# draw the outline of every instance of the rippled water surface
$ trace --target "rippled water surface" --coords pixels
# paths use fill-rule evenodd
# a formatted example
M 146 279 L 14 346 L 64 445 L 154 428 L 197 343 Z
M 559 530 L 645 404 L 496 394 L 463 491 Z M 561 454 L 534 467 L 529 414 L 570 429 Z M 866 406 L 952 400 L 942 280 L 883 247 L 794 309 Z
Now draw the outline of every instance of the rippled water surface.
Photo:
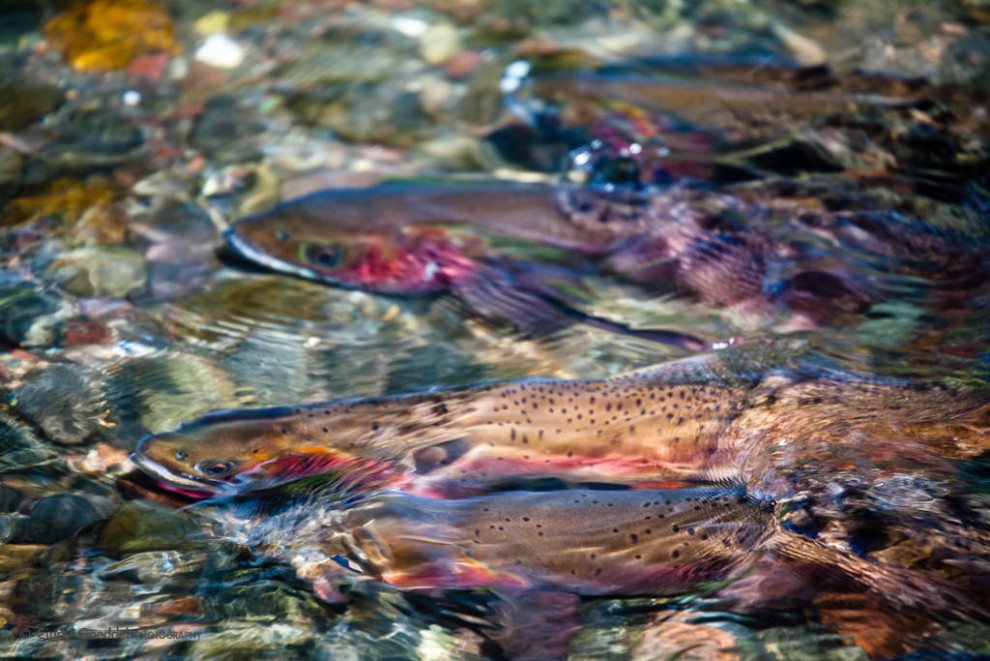
M 979 0 L 927 2 L 782 0 L 525 3 L 505 0 L 366 1 L 12 0 L 0 9 L 0 646 L 10 658 L 655 659 L 981 658 L 990 654 L 990 177 L 990 4 Z

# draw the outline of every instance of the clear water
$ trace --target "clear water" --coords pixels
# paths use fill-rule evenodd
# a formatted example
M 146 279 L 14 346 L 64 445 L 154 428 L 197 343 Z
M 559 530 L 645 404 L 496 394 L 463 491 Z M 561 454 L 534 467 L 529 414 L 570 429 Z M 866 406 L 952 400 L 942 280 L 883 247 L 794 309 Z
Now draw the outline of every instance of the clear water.
M 987 10 L 979 3 L 517 3 L 199 3 L 163 3 L 176 46 L 114 56 L 79 22 L 73 51 L 53 21 L 69 4 L 14 2 L 0 14 L 0 222 L 0 645 L 11 657 L 435 659 L 530 658 L 977 658 L 987 650 L 988 464 L 988 241 Z M 636 328 L 664 329 L 698 337 L 717 347 L 708 387 L 807 380 L 825 385 L 823 399 L 736 427 L 731 480 L 773 511 L 769 541 L 745 545 L 719 580 L 681 580 L 676 590 L 593 589 L 568 580 L 568 566 L 527 590 L 499 581 L 445 588 L 442 552 L 433 584 L 414 587 L 339 571 L 330 590 L 313 575 L 339 505 L 331 495 L 287 492 L 193 503 L 136 476 L 129 455 L 143 435 L 170 431 L 210 411 L 457 389 L 530 378 L 601 380 L 694 355 L 689 350 L 582 324 L 520 332 L 465 305 L 463 294 L 397 297 L 303 280 L 217 256 L 221 231 L 236 219 L 312 189 L 370 185 L 390 178 L 471 181 L 494 178 L 619 188 L 653 201 L 652 226 L 622 242 L 621 258 L 566 258 L 584 313 Z M 531 491 L 533 507 L 564 489 L 636 484 L 603 468 L 599 479 L 550 474 L 492 483 L 484 497 Z M 82 3 L 93 22 L 121 35 L 144 3 Z M 769 241 L 758 293 L 737 297 L 752 266 L 732 249 Z M 658 250 L 692 240 L 676 279 L 648 273 Z M 595 530 L 518 557 L 525 569 L 594 541 Z M 495 246 L 520 260 L 560 257 L 531 235 Z M 694 211 L 718 225 L 730 239 L 689 236 Z M 424 537 L 460 531 L 460 519 L 440 516 Z M 857 387 L 866 381 L 889 389 L 869 400 Z M 835 73 L 780 67 L 780 63 L 821 64 Z M 411 499 L 401 524 L 423 524 Z M 631 144 L 640 185 L 624 169 Z

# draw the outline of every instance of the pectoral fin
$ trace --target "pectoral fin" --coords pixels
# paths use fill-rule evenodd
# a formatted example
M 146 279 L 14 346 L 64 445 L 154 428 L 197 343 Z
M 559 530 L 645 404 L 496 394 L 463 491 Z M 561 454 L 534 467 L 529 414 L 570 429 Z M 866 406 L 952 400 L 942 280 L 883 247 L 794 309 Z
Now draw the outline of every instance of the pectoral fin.
M 635 329 L 618 322 L 602 318 L 583 312 L 572 306 L 571 302 L 574 297 L 561 291 L 555 291 L 545 283 L 537 284 L 538 278 L 530 274 L 525 278 L 518 278 L 506 269 L 491 265 L 478 271 L 477 277 L 458 286 L 457 292 L 462 302 L 474 312 L 490 320 L 509 324 L 524 334 L 542 336 L 555 333 L 575 323 L 581 323 L 615 333 L 675 346 L 692 351 L 703 351 L 708 345 L 698 338 L 686 334 L 660 329 Z

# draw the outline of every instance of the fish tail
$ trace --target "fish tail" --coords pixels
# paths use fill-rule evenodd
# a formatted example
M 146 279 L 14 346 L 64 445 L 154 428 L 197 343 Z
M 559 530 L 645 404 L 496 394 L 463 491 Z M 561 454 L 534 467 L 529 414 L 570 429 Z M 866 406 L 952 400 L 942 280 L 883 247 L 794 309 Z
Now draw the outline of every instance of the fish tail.
M 840 583 L 847 582 L 879 599 L 888 606 L 900 611 L 920 611 L 950 615 L 955 619 L 970 620 L 978 619 L 981 609 L 955 586 L 939 576 L 930 573 L 880 565 L 848 552 L 829 547 L 818 541 L 791 533 L 783 533 L 768 543 L 768 551 L 782 560 L 796 562 L 803 566 L 826 569 L 832 578 L 838 578 Z

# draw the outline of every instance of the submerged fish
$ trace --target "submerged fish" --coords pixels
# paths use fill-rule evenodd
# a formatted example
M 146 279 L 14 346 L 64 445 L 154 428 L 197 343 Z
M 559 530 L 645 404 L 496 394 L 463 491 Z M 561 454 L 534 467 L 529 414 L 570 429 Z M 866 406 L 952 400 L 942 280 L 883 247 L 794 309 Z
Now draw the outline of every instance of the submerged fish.
M 705 128 L 718 134 L 726 144 L 736 146 L 761 143 L 791 134 L 820 120 L 823 115 L 879 107 L 906 107 L 915 98 L 904 95 L 905 90 L 887 90 L 893 94 L 885 96 L 860 92 L 819 89 L 797 89 L 801 79 L 771 81 L 766 79 L 757 82 L 750 67 L 748 80 L 723 76 L 719 79 L 717 67 L 708 67 L 703 78 L 673 70 L 651 73 L 645 70 L 589 72 L 560 72 L 536 76 L 523 87 L 523 92 L 553 103 L 576 105 L 587 113 L 613 108 L 620 103 L 648 111 L 667 113 L 691 125 Z
M 636 329 L 579 311 L 573 292 L 581 287 L 569 270 L 548 263 L 506 258 L 504 243 L 521 239 L 538 242 L 542 249 L 531 246 L 528 252 L 548 254 L 546 246 L 575 250 L 588 255 L 598 254 L 620 235 L 611 225 L 583 228 L 545 221 L 544 213 L 554 213 L 556 191 L 538 186 L 487 184 L 465 187 L 384 185 L 369 189 L 326 191 L 294 200 L 260 215 L 239 219 L 224 235 L 233 253 L 272 269 L 337 286 L 354 287 L 389 295 L 455 294 L 469 309 L 489 319 L 507 322 L 528 333 L 549 333 L 575 322 L 694 350 L 703 349 L 706 343 L 689 335 L 663 330 Z M 565 287 L 554 286 L 555 281 L 565 282 Z
M 143 470 L 173 487 L 214 494 L 234 493 L 271 487 L 332 468 L 369 462 L 386 466 L 407 489 L 428 495 L 481 492 L 497 483 L 522 479 L 556 478 L 573 482 L 612 482 L 649 487 L 650 483 L 711 481 L 736 476 L 764 484 L 775 468 L 765 461 L 781 443 L 803 438 L 825 427 L 847 429 L 846 436 L 896 440 L 938 450 L 941 456 L 967 458 L 990 445 L 983 424 L 990 408 L 984 396 L 934 384 L 872 380 L 833 374 L 819 378 L 773 373 L 763 379 L 716 377 L 723 355 L 709 354 L 605 380 L 564 381 L 532 380 L 437 393 L 208 414 L 170 433 L 148 436 L 140 442 L 132 458 Z
M 461 499 L 428 499 L 389 489 L 376 491 L 342 507 L 337 496 L 306 498 L 287 509 L 255 519 L 247 531 L 247 544 L 265 554 L 293 563 L 301 577 L 311 582 L 320 598 L 333 602 L 344 598 L 333 586 L 355 580 L 369 580 L 414 594 L 437 596 L 455 591 L 484 589 L 505 605 L 492 611 L 481 634 L 496 640 L 514 659 L 533 654 L 533 645 L 549 636 L 534 658 L 566 658 L 569 637 L 579 627 L 575 602 L 553 599 L 561 607 L 553 619 L 531 606 L 535 595 L 619 597 L 715 593 L 724 609 L 740 612 L 778 608 L 792 614 L 796 603 L 815 603 L 815 612 L 839 632 L 849 630 L 877 658 L 903 653 L 921 642 L 929 630 L 947 619 L 964 620 L 979 615 L 982 607 L 958 585 L 935 574 L 882 565 L 787 530 L 780 522 L 787 505 L 750 493 L 737 483 L 705 488 L 618 491 L 576 488 L 546 492 L 512 491 Z M 872 636 L 862 636 L 863 617 L 876 617 Z
M 907 622 L 917 635 L 885 637 L 883 649 L 905 650 L 942 618 L 965 618 L 981 611 L 970 599 L 977 580 L 955 585 L 948 570 L 917 570 L 849 552 L 843 544 L 795 533 L 788 509 L 801 510 L 800 501 L 787 502 L 801 488 L 803 502 L 834 501 L 833 479 L 848 474 L 856 485 L 899 483 L 914 464 L 941 462 L 928 478 L 949 479 L 953 461 L 985 456 L 990 448 L 990 404 L 985 395 L 939 385 L 864 378 L 823 371 L 817 379 L 800 372 L 733 378 L 714 363 L 729 359 L 723 354 L 689 359 L 605 381 L 527 381 L 452 392 L 209 415 L 172 433 L 144 438 L 134 456 L 134 462 L 158 480 L 205 495 L 250 495 L 286 508 L 258 516 L 247 499 L 251 523 L 243 532 L 251 546 L 293 563 L 323 599 L 340 598 L 332 586 L 342 575 L 372 580 L 404 590 L 434 595 L 437 590 L 489 589 L 511 602 L 534 590 L 593 596 L 665 595 L 712 588 L 744 610 L 768 603 L 791 611 L 796 600 L 835 610 L 829 621 L 855 630 L 857 617 L 867 612 L 888 613 L 893 630 Z M 937 544 L 949 565 L 980 546 L 982 531 L 959 529 Z M 661 480 L 694 480 L 710 484 L 694 488 L 655 488 Z M 807 464 L 822 482 L 801 484 Z M 843 523 L 835 519 L 826 530 L 834 541 Z M 537 477 L 561 479 L 547 491 Z M 847 611 L 848 599 L 869 609 Z M 910 500 L 886 508 L 914 507 Z
M 745 398 L 744 389 L 652 382 L 647 374 L 605 381 L 531 381 L 434 394 L 210 414 L 171 433 L 148 436 L 139 443 L 133 460 L 149 474 L 179 488 L 219 493 L 261 488 L 320 472 L 323 465 L 366 460 L 385 462 L 413 480 L 410 487 L 430 494 L 434 489 L 471 491 L 492 481 L 526 478 L 554 477 L 576 481 L 669 481 L 718 478 L 727 458 L 721 429 L 736 417 Z M 294 470 L 288 457 L 312 457 Z
M 480 588 L 524 590 L 556 588 L 588 595 L 660 595 L 681 592 L 700 583 L 724 579 L 740 560 L 774 533 L 774 502 L 754 499 L 737 486 L 705 489 L 616 491 L 579 489 L 544 492 L 511 492 L 454 500 L 427 499 L 396 491 L 382 491 L 347 509 L 321 509 L 310 500 L 310 518 L 296 532 L 298 543 L 270 540 L 284 524 L 276 519 L 261 523 L 251 535 L 257 545 L 272 543 L 284 546 L 284 551 L 318 542 L 326 555 L 347 570 L 403 589 Z
M 706 344 L 697 338 L 661 330 L 636 329 L 579 312 L 581 283 L 571 270 L 558 265 L 576 255 L 627 281 L 765 315 L 787 312 L 806 325 L 840 324 L 844 314 L 861 312 L 890 298 L 957 305 L 990 280 L 987 239 L 964 231 L 941 229 L 892 211 L 809 208 L 797 184 L 791 201 L 774 188 L 743 187 L 722 193 L 679 184 L 628 200 L 590 189 L 491 184 L 385 185 L 366 189 L 325 191 L 284 203 L 262 214 L 241 219 L 228 228 L 224 238 L 234 253 L 268 268 L 331 284 L 397 295 L 451 292 L 478 315 L 511 323 L 528 333 L 551 332 L 577 321 L 698 351 Z M 532 243 L 526 253 L 513 258 L 507 245 L 520 240 Z M 824 196 L 830 188 L 821 191 L 806 183 L 811 196 Z M 845 201 L 857 193 L 838 191 Z

